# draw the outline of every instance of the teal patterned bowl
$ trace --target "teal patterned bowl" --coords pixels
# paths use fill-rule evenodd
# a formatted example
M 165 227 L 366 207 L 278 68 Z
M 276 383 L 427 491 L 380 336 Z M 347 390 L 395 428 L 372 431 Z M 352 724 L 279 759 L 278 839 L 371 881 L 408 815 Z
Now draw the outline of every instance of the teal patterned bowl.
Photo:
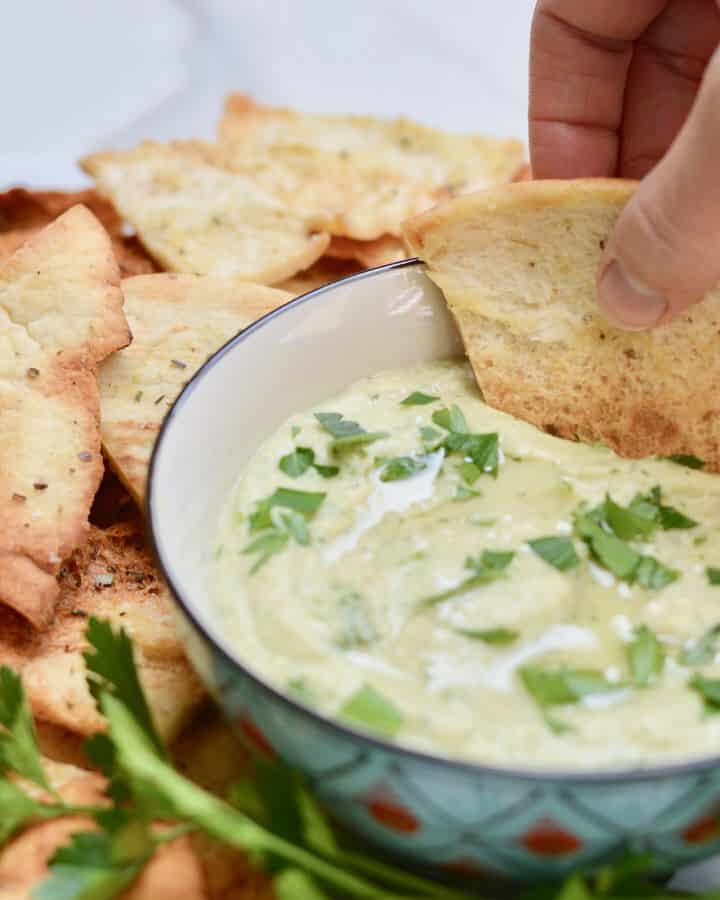
M 150 524 L 157 557 L 174 594 L 189 655 L 208 688 L 237 730 L 262 753 L 276 755 L 300 770 L 336 818 L 380 848 L 405 861 L 471 877 L 503 876 L 518 880 L 559 877 L 575 867 L 603 862 L 628 851 L 653 854 L 658 871 L 670 870 L 720 849 L 720 756 L 690 763 L 643 769 L 590 772 L 551 772 L 532 769 L 532 748 L 528 748 L 528 770 L 492 768 L 416 752 L 368 736 L 326 718 L 276 689 L 234 654 L 210 608 L 207 579 L 213 539 L 220 510 L 243 465 L 260 442 L 294 412 L 341 392 L 352 381 L 382 369 L 463 354 L 455 326 L 439 293 L 417 261 L 408 261 L 354 276 L 296 299 L 245 330 L 214 355 L 188 384 L 166 419 L 152 458 L 148 496 Z

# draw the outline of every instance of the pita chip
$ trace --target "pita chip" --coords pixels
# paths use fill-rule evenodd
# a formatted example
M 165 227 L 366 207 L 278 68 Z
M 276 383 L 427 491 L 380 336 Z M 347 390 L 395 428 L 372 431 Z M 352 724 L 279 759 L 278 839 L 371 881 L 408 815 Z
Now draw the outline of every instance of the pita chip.
M 329 256 L 324 256 L 310 268 L 276 285 L 277 288 L 287 292 L 293 296 L 299 296 L 346 277 L 363 271 L 363 267 L 356 260 L 333 258 Z
M 157 269 L 135 237 L 126 234 L 126 228 L 111 204 L 93 190 L 74 192 L 41 192 L 16 188 L 0 194 L 0 260 L 12 254 L 33 235 L 75 205 L 81 204 L 90 209 L 104 227 L 111 239 L 114 253 L 122 277 L 152 272 Z
M 206 274 L 222 277 L 234 277 L 262 284 L 272 284 L 308 267 L 322 255 L 329 242 L 329 236 L 323 233 L 309 220 L 292 212 L 255 180 L 223 169 L 215 164 L 212 148 L 197 142 L 166 144 L 147 142 L 132 150 L 96 153 L 82 161 L 82 168 L 96 180 L 97 189 L 135 229 L 144 246 L 163 268 L 171 272 Z
M 393 235 L 385 235 L 372 241 L 360 241 L 343 237 L 333 237 L 325 255 L 329 257 L 347 260 L 355 260 L 366 268 L 371 268 L 384 265 L 407 258 L 408 255 L 402 241 Z
M 99 374 L 102 414 L 102 437 L 106 452 L 114 468 L 139 504 L 143 504 L 148 466 L 156 437 L 165 415 L 185 384 L 212 353 L 252 322 L 291 299 L 291 294 L 242 281 L 187 275 L 155 274 L 126 280 L 123 284 L 126 313 L 135 339 L 129 347 L 107 360 Z
M 89 509 L 103 471 L 99 432 L 99 401 L 95 370 L 102 359 L 131 340 L 123 313 L 118 271 L 107 234 L 90 211 L 79 205 L 64 214 L 0 264 L 0 601 L 14 608 L 38 629 L 50 625 L 58 589 L 56 576 L 62 561 L 85 539 Z
M 675 321 L 642 334 L 618 330 L 606 322 L 596 302 L 596 277 L 605 243 L 620 212 L 636 188 L 634 183 L 617 180 L 581 180 L 573 182 L 529 181 L 456 199 L 406 223 L 405 235 L 413 252 L 426 262 L 429 276 L 440 286 L 457 321 L 480 388 L 489 404 L 562 437 L 603 442 L 625 457 L 690 454 L 705 460 L 707 470 L 720 471 L 720 358 L 717 347 L 720 330 L 720 286 Z
M 107 619 L 116 627 L 122 626 L 133 640 L 141 680 L 159 732 L 165 740 L 171 740 L 182 728 L 205 696 L 200 683 L 186 660 L 176 631 L 169 592 L 156 570 L 151 555 L 144 542 L 142 522 L 137 518 L 103 530 L 91 527 L 86 543 L 63 565 L 59 578 L 60 596 L 54 621 L 49 629 L 39 632 L 9 610 L 0 610 L 0 665 L 7 665 L 19 673 L 34 716 L 39 720 L 87 737 L 105 726 L 86 685 L 86 672 L 83 654 L 86 648 L 85 631 L 89 616 Z
M 403 119 L 387 120 L 355 115 L 313 114 L 255 104 L 247 95 L 235 94 L 228 97 L 219 128 L 220 157 L 224 166 L 251 177 L 298 213 L 307 216 L 332 234 L 363 240 L 373 240 L 388 234 L 399 236 L 402 220 L 457 192 L 465 192 L 511 180 L 524 161 L 524 147 L 519 141 L 472 135 L 450 134 Z

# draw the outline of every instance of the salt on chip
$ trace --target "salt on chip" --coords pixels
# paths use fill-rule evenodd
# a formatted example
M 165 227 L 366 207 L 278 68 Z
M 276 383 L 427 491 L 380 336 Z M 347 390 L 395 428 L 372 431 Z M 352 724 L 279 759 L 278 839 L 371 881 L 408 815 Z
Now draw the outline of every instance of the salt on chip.
M 134 338 L 132 344 L 106 361 L 99 374 L 102 415 L 101 428 L 104 447 L 113 466 L 139 504 L 143 503 L 149 460 L 162 420 L 184 385 L 204 362 L 228 340 L 261 316 L 291 299 L 291 295 L 274 289 L 241 281 L 189 275 L 156 274 L 128 279 L 123 282 L 126 312 Z
M 298 213 L 307 216 L 334 235 L 372 241 L 386 234 L 400 236 L 402 221 L 454 193 L 471 191 L 511 180 L 524 161 L 524 148 L 520 141 L 473 135 L 451 134 L 403 119 L 385 120 L 367 116 L 301 113 L 290 109 L 257 105 L 246 95 L 234 94 L 228 98 L 218 131 L 222 164 L 251 177 Z
M 156 260 L 168 271 L 238 278 L 262 284 L 272 284 L 308 267 L 324 253 L 330 237 L 319 231 L 308 218 L 293 213 L 253 179 L 225 170 L 214 163 L 212 148 L 199 142 L 165 144 L 145 142 L 133 150 L 97 153 L 83 160 L 82 168 L 95 178 L 98 192 L 111 200 L 122 216 L 135 228 L 142 243 Z
M 34 716 L 38 719 L 83 735 L 93 734 L 105 726 L 87 686 L 83 654 L 86 649 L 85 633 L 89 616 L 107 619 L 116 627 L 122 627 L 133 640 L 140 677 L 159 732 L 165 740 L 172 739 L 183 727 L 204 697 L 200 683 L 186 659 L 176 631 L 169 591 L 159 576 L 143 538 L 143 523 L 138 518 L 103 530 L 91 526 L 87 542 L 65 563 L 58 579 L 61 591 L 54 622 L 48 630 L 39 633 L 9 610 L 0 610 L 0 665 L 6 665 L 19 673 Z
M 62 562 L 86 537 L 89 509 L 103 472 L 99 430 L 99 401 L 95 370 L 102 359 L 129 342 L 130 336 L 123 312 L 118 270 L 108 236 L 96 218 L 84 206 L 73 207 L 0 264 L 0 602 L 12 607 L 39 629 L 49 626 L 58 592 L 56 577 Z

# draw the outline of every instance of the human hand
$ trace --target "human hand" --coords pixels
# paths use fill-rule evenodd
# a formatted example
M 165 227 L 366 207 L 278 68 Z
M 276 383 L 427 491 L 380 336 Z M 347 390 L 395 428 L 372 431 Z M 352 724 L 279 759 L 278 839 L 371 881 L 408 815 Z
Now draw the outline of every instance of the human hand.
M 530 72 L 530 141 L 533 178 L 613 176 L 643 179 L 623 212 L 606 247 L 598 276 L 598 299 L 606 317 L 621 328 L 643 330 L 672 320 L 720 282 L 720 48 L 720 0 L 538 0 L 533 24 Z

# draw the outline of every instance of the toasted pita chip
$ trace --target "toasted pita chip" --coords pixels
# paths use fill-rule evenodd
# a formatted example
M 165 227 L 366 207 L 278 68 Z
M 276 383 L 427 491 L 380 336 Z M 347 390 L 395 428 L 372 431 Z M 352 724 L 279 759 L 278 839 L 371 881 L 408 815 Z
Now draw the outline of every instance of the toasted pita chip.
M 149 461 L 156 436 L 165 415 L 184 385 L 213 352 L 253 321 L 292 298 L 280 291 L 235 280 L 225 280 L 187 275 L 151 275 L 126 280 L 123 284 L 126 312 L 134 337 L 131 346 L 109 359 L 101 369 L 99 379 L 101 396 L 103 444 L 112 464 L 138 503 L 143 503 Z
M 59 578 L 61 592 L 52 628 L 40 633 L 6 609 L 0 617 L 0 664 L 8 665 L 19 673 L 35 717 L 80 734 L 89 735 L 103 728 L 104 723 L 87 688 L 83 653 L 86 648 L 85 631 L 89 615 L 104 618 L 125 629 L 134 642 L 141 679 L 160 734 L 168 741 L 181 730 L 204 696 L 200 683 L 186 660 L 176 632 L 169 593 L 159 576 L 144 542 L 142 521 L 138 519 L 102 531 L 92 526 L 86 543 L 64 565 Z
M 707 468 L 720 471 L 720 357 L 717 352 L 720 327 L 720 287 L 674 322 L 642 334 L 616 330 L 604 319 L 596 303 L 596 276 L 605 242 L 617 217 L 634 190 L 634 183 L 609 180 L 583 180 L 574 182 L 526 182 L 457 199 L 406 224 L 406 236 L 413 251 L 427 263 L 430 276 L 440 286 L 458 322 L 478 382 L 488 403 L 563 437 L 606 443 L 623 456 L 693 454 L 706 461 Z
M 93 190 L 74 192 L 39 192 L 16 188 L 0 194 L 0 259 L 9 256 L 32 236 L 74 205 L 82 204 L 93 212 L 110 236 L 122 278 L 152 272 L 157 269 L 135 237 L 126 235 L 123 223 L 110 203 L 101 197 Z
M 401 240 L 392 235 L 387 235 L 372 241 L 360 241 L 343 237 L 333 237 L 326 252 L 327 257 L 348 260 L 355 260 L 367 268 L 379 266 L 405 259 L 408 255 Z
M 38 885 L 49 876 L 48 863 L 57 850 L 68 842 L 75 832 L 92 830 L 98 827 L 91 818 L 79 816 L 68 816 L 32 826 L 13 839 L 0 853 L 0 900 L 27 900 Z M 185 837 L 168 843 L 155 853 L 134 883 L 119 896 L 125 900 L 203 900 L 208 897 L 200 861 L 194 852 L 189 838 Z M 105 781 L 101 775 L 85 771 L 76 767 L 47 762 L 45 768 L 52 785 L 67 802 L 79 805 L 93 805 L 103 802 Z
M 98 153 L 83 160 L 82 168 L 95 178 L 99 192 L 110 199 L 124 218 L 134 226 L 145 247 L 162 266 L 170 271 L 239 278 L 262 284 L 272 284 L 308 267 L 323 254 L 330 240 L 305 218 L 295 215 L 252 179 L 226 171 L 213 164 L 213 149 L 198 142 L 167 144 L 147 142 L 132 150 Z
M 453 192 L 472 190 L 510 180 L 525 160 L 522 142 L 471 135 L 450 134 L 402 119 L 384 120 L 361 116 L 306 114 L 288 109 L 260 106 L 241 93 L 229 96 L 218 130 L 223 163 L 234 170 L 249 175 L 299 213 L 308 217 L 333 234 L 364 240 L 378 239 L 385 234 L 400 235 L 400 222 Z
M 55 577 L 61 563 L 85 537 L 89 509 L 103 472 L 98 426 L 99 402 L 95 371 L 99 362 L 116 349 L 126 346 L 130 337 L 122 309 L 119 275 L 107 235 L 91 212 L 80 206 L 69 210 L 0 265 L 0 601 L 14 608 L 38 628 L 49 626 L 58 589 Z
M 326 256 L 320 260 L 307 270 L 299 273 L 292 278 L 279 283 L 276 287 L 290 293 L 293 296 L 299 296 L 322 286 L 363 271 L 363 267 L 353 260 L 331 258 Z

